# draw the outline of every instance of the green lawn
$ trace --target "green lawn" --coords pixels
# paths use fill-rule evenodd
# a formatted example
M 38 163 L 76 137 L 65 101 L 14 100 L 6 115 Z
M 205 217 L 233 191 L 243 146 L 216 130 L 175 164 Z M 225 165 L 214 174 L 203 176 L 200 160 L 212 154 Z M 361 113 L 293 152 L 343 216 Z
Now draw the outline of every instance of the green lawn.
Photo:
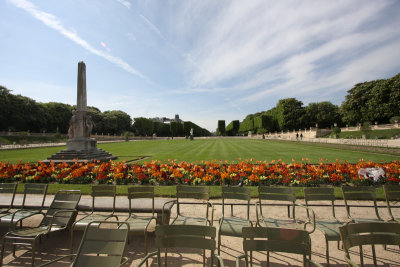
M 359 151 L 328 146 L 321 144 L 312 144 L 300 142 L 291 142 L 266 140 L 242 139 L 225 138 L 223 139 L 195 139 L 194 141 L 186 140 L 167 140 L 137 141 L 114 143 L 100 144 L 99 147 L 119 157 L 119 160 L 124 160 L 129 161 L 144 156 L 148 156 L 145 161 L 174 159 L 181 161 L 194 162 L 204 160 L 231 161 L 237 161 L 238 158 L 259 160 L 268 162 L 281 159 L 286 162 L 290 162 L 293 160 L 300 161 L 304 158 L 309 158 L 312 163 L 318 163 L 320 158 L 334 161 L 337 159 L 354 163 L 361 159 L 379 162 L 389 162 L 395 160 L 400 160 L 400 154 L 378 153 L 377 152 Z M 0 161 L 18 162 L 20 159 L 24 162 L 35 162 L 44 159 L 66 147 L 53 147 L 49 148 L 42 148 L 15 150 L 0 150 Z

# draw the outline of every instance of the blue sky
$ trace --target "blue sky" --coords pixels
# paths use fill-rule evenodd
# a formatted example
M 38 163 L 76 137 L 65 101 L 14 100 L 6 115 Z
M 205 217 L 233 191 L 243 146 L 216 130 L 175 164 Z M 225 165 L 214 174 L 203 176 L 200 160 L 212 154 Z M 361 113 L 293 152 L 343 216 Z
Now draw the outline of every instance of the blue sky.
M 30 97 L 40 102 L 61 102 L 76 105 L 77 66 L 79 61 L 86 62 L 88 105 L 97 107 L 101 110 L 123 110 L 133 117 L 173 117 L 178 113 L 183 120 L 189 120 L 212 131 L 216 129 L 218 120 L 223 119 L 228 123 L 236 119 L 243 120 L 245 115 L 273 108 L 281 98 L 294 97 L 302 101 L 306 105 L 311 102 L 329 101 L 340 106 L 347 93 L 356 83 L 390 77 L 400 72 L 400 1 L 394 0 L 279 1 L 257 0 L 246 1 L 210 0 L 141 1 L 125 0 L 80 0 L 56 1 L 0 0 L 0 84 L 18 94 Z

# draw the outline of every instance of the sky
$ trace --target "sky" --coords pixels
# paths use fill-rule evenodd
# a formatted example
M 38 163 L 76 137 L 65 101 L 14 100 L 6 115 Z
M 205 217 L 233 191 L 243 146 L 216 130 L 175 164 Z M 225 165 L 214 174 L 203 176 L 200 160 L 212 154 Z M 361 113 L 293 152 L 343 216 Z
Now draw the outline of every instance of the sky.
M 76 92 L 78 61 L 85 61 L 86 71 L 88 105 L 98 107 L 101 111 L 112 110 L 121 110 L 133 117 L 162 117 L 173 118 L 177 113 L 183 121 L 191 121 L 211 131 L 215 131 L 218 120 L 225 120 L 227 126 L 232 120 L 242 120 L 249 114 L 271 109 L 282 99 L 292 97 L 302 101 L 305 106 L 312 102 L 328 101 L 340 106 L 348 92 L 357 83 L 378 79 L 389 78 L 400 72 L 400 1 L 396 0 L 301 0 L 253 0 L 249 1 L 235 0 L 85 0 L 0 0 L 0 84 L 18 94 L 32 98 L 39 102 L 59 102 L 76 105 Z

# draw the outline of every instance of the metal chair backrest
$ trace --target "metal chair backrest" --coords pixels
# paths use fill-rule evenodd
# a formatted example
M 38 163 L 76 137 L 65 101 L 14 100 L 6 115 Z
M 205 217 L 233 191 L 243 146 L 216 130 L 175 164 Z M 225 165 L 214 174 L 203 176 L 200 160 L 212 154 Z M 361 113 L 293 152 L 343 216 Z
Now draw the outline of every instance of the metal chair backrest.
M 155 231 L 156 237 L 155 241 L 155 245 L 158 251 L 158 257 L 159 267 L 161 262 L 160 257 L 161 249 L 172 248 L 194 248 L 206 250 L 211 250 L 211 267 L 213 263 L 214 254 L 216 247 L 216 228 L 212 226 L 196 225 L 157 225 Z M 165 260 L 165 267 L 167 264 L 167 257 Z M 203 260 L 203 264 L 205 264 L 205 260 Z
M 42 210 L 43 208 L 47 192 L 48 186 L 48 184 L 25 184 L 24 187 L 24 194 L 21 209 L 29 209 L 31 205 L 26 205 L 27 202 L 30 202 L 26 200 L 30 198 L 26 196 L 33 194 L 34 195 L 41 195 L 42 199 L 41 200 L 41 204 L 39 209 Z
M 400 245 L 400 224 L 393 222 L 369 222 L 367 223 L 350 223 L 343 226 L 339 228 L 344 250 L 346 255 L 344 256 L 349 260 L 351 260 L 350 257 L 349 249 L 353 247 L 361 247 L 364 245 L 371 245 L 373 252 L 373 258 L 375 266 L 377 266 L 376 261 L 376 255 L 374 245 Z M 360 248 L 360 261 L 363 266 L 363 257 L 362 248 Z
M 1 183 L 0 186 L 0 194 L 11 194 L 11 198 L 9 198 L 9 204 L 6 203 L 2 203 L 7 205 L 7 210 L 11 209 L 12 208 L 15 197 L 15 195 L 18 183 Z
M 260 251 L 292 253 L 293 254 L 303 255 L 303 260 L 305 265 L 306 259 L 310 259 L 311 255 L 311 239 L 308 231 L 295 229 L 266 227 L 243 227 L 242 231 L 243 243 L 243 249 L 247 257 L 248 252 Z M 269 264 L 269 256 L 267 259 L 267 267 Z
M 309 203 L 309 202 L 316 201 L 329 201 L 331 202 L 332 214 L 333 218 L 337 219 L 335 213 L 335 201 L 334 188 L 332 187 L 315 187 L 313 188 L 304 188 L 304 191 L 305 203 L 308 207 Z
M 210 197 L 210 188 L 207 186 L 193 186 L 181 185 L 177 185 L 176 188 L 177 207 L 177 211 L 179 215 L 180 213 L 180 209 L 179 207 L 180 199 L 190 198 L 195 199 L 201 200 L 208 201 Z
M 51 223 L 60 227 L 65 227 L 69 226 L 77 213 L 76 209 L 81 197 L 81 190 L 59 190 L 56 194 L 48 210 L 45 215 L 40 224 L 42 226 L 47 226 Z
M 77 254 L 72 266 L 96 267 L 103 266 L 120 266 L 127 243 L 129 230 L 129 224 L 125 222 L 111 221 L 93 221 L 88 224 L 83 235 Z M 114 225 L 114 227 L 101 228 L 103 224 Z M 126 227 L 120 227 L 123 223 Z
M 222 215 L 224 218 L 225 212 L 225 200 L 230 199 L 238 200 L 242 200 L 247 202 L 247 218 L 249 221 L 250 213 L 250 203 L 251 197 L 250 192 L 250 188 L 246 187 L 224 187 L 226 186 L 222 187 L 222 195 L 221 193 L 222 199 Z M 233 217 L 233 206 L 231 203 L 231 214 Z
M 131 215 L 132 201 L 132 200 L 137 199 L 141 199 L 145 198 L 148 199 L 152 199 L 152 215 L 154 215 L 154 187 L 152 186 L 132 186 L 128 187 L 129 210 L 129 215 Z
M 293 218 L 295 218 L 295 211 L 296 193 L 294 188 L 284 187 L 259 186 L 258 188 L 259 198 L 259 202 L 262 208 L 262 200 L 266 200 L 279 201 L 286 202 L 290 202 L 291 207 L 292 205 Z M 288 204 L 288 217 L 290 217 L 290 209 Z M 260 209 L 261 217 L 262 215 L 262 209 L 261 207 Z
M 399 202 L 400 200 L 400 185 L 384 185 L 383 188 L 384 188 L 385 196 L 387 204 L 388 211 L 390 216 L 392 220 L 396 220 L 393 215 L 391 209 L 390 202 L 393 201 Z M 398 218 L 397 220 L 399 220 Z
M 113 198 L 112 207 L 112 213 L 113 215 L 115 211 L 116 193 L 116 186 L 114 185 L 92 185 L 92 190 L 91 194 L 92 198 L 92 214 L 95 210 L 95 199 L 98 197 L 111 197 Z
M 348 217 L 353 220 L 353 219 L 350 212 L 350 207 L 351 207 L 348 202 L 349 200 L 353 200 L 372 201 L 375 212 L 376 215 L 378 220 L 382 220 L 379 214 L 376 199 L 376 194 L 375 187 L 369 186 L 359 186 L 355 187 L 351 186 L 342 186 L 342 188 L 343 196 L 347 214 Z

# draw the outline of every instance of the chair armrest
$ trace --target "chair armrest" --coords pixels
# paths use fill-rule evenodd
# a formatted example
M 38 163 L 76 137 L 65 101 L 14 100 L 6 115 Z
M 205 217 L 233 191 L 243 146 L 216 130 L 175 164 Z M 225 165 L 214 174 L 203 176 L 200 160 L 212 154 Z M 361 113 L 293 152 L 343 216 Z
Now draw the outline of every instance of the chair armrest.
M 41 265 L 39 265 L 39 267 L 46 266 L 54 263 L 64 259 L 68 257 L 76 256 L 76 254 L 68 254 L 70 255 L 66 255 L 59 258 L 53 260 L 49 262 L 45 263 Z
M 10 222 L 10 228 L 11 230 L 15 230 L 14 220 L 14 218 L 16 214 L 25 211 L 22 209 L 15 211 L 12 215 Z M 37 212 L 37 214 L 42 214 L 40 215 L 44 216 L 44 213 L 40 211 L 41 212 Z M 20 220 L 25 219 L 23 218 L 18 220 L 15 223 L 15 224 Z
M 143 264 L 147 262 L 149 258 L 158 254 L 158 251 L 153 251 L 155 252 L 149 253 L 141 260 L 141 261 L 138 265 L 138 267 L 142 266 Z
M 306 261 L 310 264 L 308 266 L 322 267 L 324 266 L 310 259 L 306 259 Z
M 209 222 L 211 227 L 213 225 L 214 211 L 214 206 L 211 202 L 207 201 L 207 219 Z M 208 220 L 208 210 L 209 206 L 211 209 L 211 220 L 212 221 Z
M 308 220 L 304 225 L 304 230 L 306 230 L 308 224 L 310 224 L 312 226 L 312 230 L 307 232 L 312 233 L 316 230 L 315 214 L 312 208 L 305 206 L 304 205 L 295 203 L 295 206 L 303 208 L 307 210 L 308 216 Z
M 246 255 L 244 254 L 241 255 L 236 258 L 236 267 L 240 267 L 240 259 L 245 258 L 246 258 Z
M 344 257 L 347 262 L 349 265 L 349 266 L 354 267 L 358 267 L 360 266 L 355 263 L 350 259 L 346 256 Z
M 217 259 L 219 263 L 219 267 L 224 267 L 224 265 L 223 260 L 221 256 L 217 254 L 214 254 L 214 255 Z
M 122 258 L 123 260 L 119 266 L 123 266 L 124 265 L 128 262 L 129 258 L 128 257 L 124 257 Z
M 164 218 L 164 214 L 165 206 L 170 203 L 172 203 L 176 204 L 177 201 L 175 200 L 171 200 L 166 202 L 165 202 L 162 209 L 162 218 L 163 218 Z M 164 224 L 164 222 L 161 223 Z M 164 219 L 161 219 L 163 220 L 164 220 Z
M 68 223 L 69 224 L 74 212 L 78 211 L 76 210 L 59 210 L 54 213 L 52 218 L 51 219 L 49 226 L 49 230 L 50 232 L 53 226 L 53 222 L 55 218 L 59 216 L 59 214 L 66 213 L 72 213 L 67 224 L 67 225 L 64 226 L 64 228 L 68 227 Z
M 258 201 L 255 203 L 256 217 L 256 225 L 257 225 L 261 226 L 259 222 L 259 217 L 258 206 L 260 206 L 260 210 L 262 208 L 261 205 L 260 201 Z

